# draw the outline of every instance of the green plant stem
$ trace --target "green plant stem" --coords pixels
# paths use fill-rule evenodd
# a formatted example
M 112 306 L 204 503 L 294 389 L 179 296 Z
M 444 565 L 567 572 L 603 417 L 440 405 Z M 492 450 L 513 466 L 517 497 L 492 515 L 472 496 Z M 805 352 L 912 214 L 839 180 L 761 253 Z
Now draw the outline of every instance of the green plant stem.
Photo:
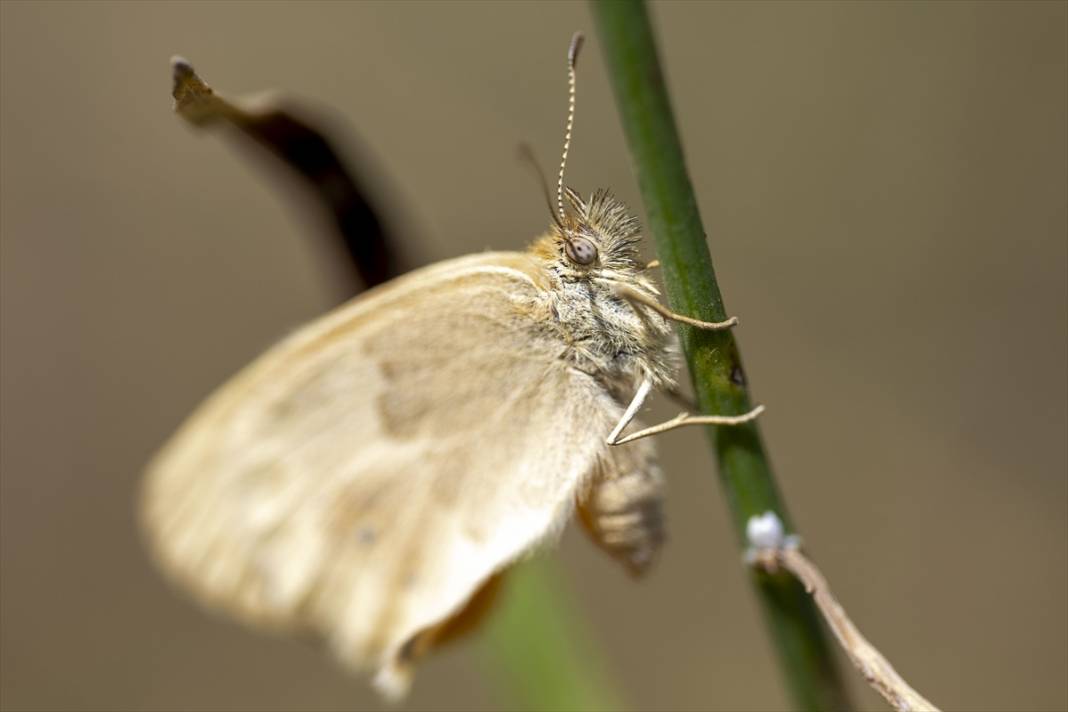
M 508 572 L 505 578 L 502 605 L 490 616 L 487 642 L 482 655 L 496 671 L 495 677 L 509 710 L 529 712 L 604 712 L 621 710 L 625 708 L 606 671 L 583 617 L 577 613 L 558 562 L 552 557 L 542 557 L 519 565 Z
M 646 8 L 641 0 L 614 0 L 610 2 L 591 2 L 620 114 L 661 264 L 668 300 L 675 311 L 704 320 L 719 321 L 727 318 L 691 183 L 688 176 Z M 751 571 L 791 693 L 799 708 L 814 710 L 838 710 L 850 707 L 833 654 L 813 603 L 797 581 L 785 574 L 772 575 Z M 756 423 L 740 427 L 706 428 L 719 464 L 720 477 L 743 549 L 746 545 L 745 528 L 750 517 L 773 510 L 791 532 L 791 523 L 775 484 Z M 738 347 L 731 331 L 707 332 L 680 324 L 680 337 L 702 413 L 739 414 L 751 408 Z

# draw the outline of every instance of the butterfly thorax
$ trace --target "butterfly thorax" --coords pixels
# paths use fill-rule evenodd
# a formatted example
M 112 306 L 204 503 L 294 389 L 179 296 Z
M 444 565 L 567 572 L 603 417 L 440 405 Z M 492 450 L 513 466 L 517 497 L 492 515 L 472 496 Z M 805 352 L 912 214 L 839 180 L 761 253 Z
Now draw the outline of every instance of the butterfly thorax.
M 598 191 L 586 202 L 569 189 L 567 196 L 573 211 L 531 246 L 530 251 L 541 263 L 545 271 L 545 297 L 557 335 L 566 345 L 565 357 L 579 370 L 586 372 L 617 390 L 631 391 L 642 379 L 649 378 L 658 386 L 673 383 L 674 368 L 672 330 L 660 315 L 621 296 L 620 287 L 640 291 L 654 299 L 659 292 L 645 274 L 645 265 L 639 258 L 640 225 L 621 203 L 605 191 Z

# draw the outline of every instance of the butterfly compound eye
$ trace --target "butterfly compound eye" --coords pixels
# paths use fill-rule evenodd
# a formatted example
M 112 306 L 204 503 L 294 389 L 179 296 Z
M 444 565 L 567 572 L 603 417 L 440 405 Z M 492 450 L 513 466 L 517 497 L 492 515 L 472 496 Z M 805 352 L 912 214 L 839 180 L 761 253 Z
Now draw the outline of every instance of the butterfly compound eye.
M 593 263 L 597 257 L 597 250 L 592 241 L 582 237 L 576 237 L 569 240 L 565 243 L 565 251 L 568 258 L 576 264 L 585 266 Z

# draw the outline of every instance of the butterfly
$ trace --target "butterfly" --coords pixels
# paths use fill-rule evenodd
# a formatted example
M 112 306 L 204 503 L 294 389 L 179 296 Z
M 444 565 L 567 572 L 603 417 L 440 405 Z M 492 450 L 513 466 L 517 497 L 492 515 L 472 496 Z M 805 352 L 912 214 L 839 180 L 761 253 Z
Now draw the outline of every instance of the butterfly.
M 689 423 L 736 424 L 755 418 L 761 409 L 739 416 L 682 416 L 660 426 L 623 434 L 652 390 L 672 390 L 676 368 L 671 320 L 709 329 L 730 328 L 737 320 L 709 324 L 674 313 L 657 301 L 658 291 L 639 257 L 640 225 L 623 204 L 603 190 L 584 198 L 562 182 L 574 122 L 575 66 L 582 35 L 576 34 L 568 50 L 569 112 L 554 209 L 547 187 L 552 226 L 524 252 L 486 252 L 432 264 L 374 288 L 298 330 L 243 369 L 197 409 L 149 464 L 143 485 L 140 515 L 154 556 L 163 570 L 205 604 L 259 628 L 317 635 L 349 669 L 373 671 L 377 688 L 392 698 L 406 692 L 417 659 L 479 618 L 504 568 L 559 533 L 574 512 L 597 543 L 636 575 L 648 570 L 663 540 L 662 476 L 649 435 Z

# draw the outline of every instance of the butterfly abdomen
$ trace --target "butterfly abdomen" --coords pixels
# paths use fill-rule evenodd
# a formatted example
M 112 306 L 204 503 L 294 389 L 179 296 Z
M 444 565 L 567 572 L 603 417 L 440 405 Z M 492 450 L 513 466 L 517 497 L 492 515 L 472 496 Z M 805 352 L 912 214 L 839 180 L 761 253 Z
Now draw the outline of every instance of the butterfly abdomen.
M 610 450 L 601 461 L 587 491 L 578 504 L 579 519 L 598 545 L 623 564 L 634 575 L 643 575 L 653 563 L 665 539 L 665 528 L 663 510 L 663 479 L 661 470 L 654 460 L 652 448 L 646 443 L 639 441 Z

